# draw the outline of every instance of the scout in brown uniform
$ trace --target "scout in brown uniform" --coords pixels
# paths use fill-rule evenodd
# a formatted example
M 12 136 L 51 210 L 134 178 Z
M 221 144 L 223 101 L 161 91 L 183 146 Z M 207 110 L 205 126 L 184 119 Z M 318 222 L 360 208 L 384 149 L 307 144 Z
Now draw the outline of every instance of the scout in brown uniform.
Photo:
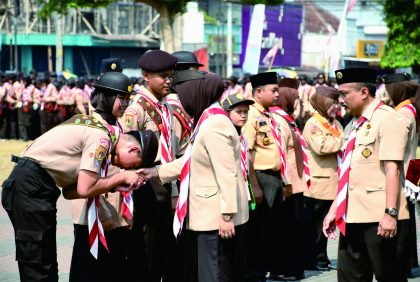
M 127 169 L 140 167 L 143 163 L 141 141 L 138 135 L 119 134 L 115 127 L 112 131 L 88 116 L 75 116 L 74 118 L 52 129 L 37 139 L 23 152 L 22 157 L 11 157 L 16 164 L 13 170 L 2 186 L 2 204 L 11 219 L 15 231 L 16 255 L 22 281 L 34 280 L 57 281 L 58 277 L 56 246 L 56 201 L 60 194 L 60 190 L 57 186 L 61 187 L 66 198 L 88 198 L 108 192 L 115 188 L 125 191 L 138 187 L 144 180 L 133 171 L 126 170 L 104 178 L 99 176 L 110 153 L 112 164 Z
M 308 161 L 311 174 L 311 188 L 304 193 L 305 197 L 305 241 L 305 269 L 329 270 L 330 264 L 327 253 L 327 239 L 322 232 L 322 223 L 337 193 L 338 179 L 338 171 L 337 154 L 341 149 L 343 141 L 343 128 L 335 118 L 336 116 L 339 94 L 335 88 L 324 86 L 316 88 L 316 93 L 311 97 L 310 102 L 315 111 L 311 118 L 306 122 L 303 134 L 308 147 Z
M 409 81 L 411 77 L 406 73 L 400 73 L 396 74 L 389 74 L 384 77 L 386 92 L 391 101 L 391 104 L 395 109 L 406 121 L 410 125 L 408 138 L 404 154 L 404 174 L 406 177 L 410 160 L 416 159 L 416 153 L 418 142 L 418 132 L 416 124 L 419 121 L 420 105 L 415 97 L 418 92 L 418 84 L 413 81 Z M 400 235 L 398 239 L 398 247 L 397 256 L 401 266 L 401 270 L 411 277 L 411 268 L 418 266 L 416 230 L 416 220 L 415 207 L 410 198 L 410 194 L 407 197 L 407 203 L 410 214 L 410 219 L 401 221 Z
M 274 279 L 301 279 L 304 277 L 303 256 L 303 193 L 308 190 L 308 185 L 305 179 L 309 176 L 305 170 L 304 165 L 305 160 L 302 146 L 299 135 L 300 133 L 293 118 L 293 114 L 297 105 L 299 81 L 295 79 L 283 78 L 279 83 L 279 99 L 275 106 L 270 108 L 274 118 L 284 139 L 284 144 L 286 151 L 286 158 L 288 179 L 292 185 L 285 194 L 285 199 L 279 211 L 279 219 L 275 227 L 278 235 L 278 242 L 276 251 L 278 255 L 270 270 L 270 277 Z
M 57 125 L 59 121 L 58 118 L 58 114 L 57 97 L 58 93 L 57 89 L 53 83 L 52 78 L 47 76 L 45 79 L 46 85 L 45 89 L 41 89 L 42 94 L 40 114 L 41 118 L 41 135 L 47 131 Z
M 256 103 L 250 106 L 248 120 L 242 130 L 245 137 L 248 143 L 248 148 L 251 155 L 250 160 L 256 172 L 259 185 L 263 191 L 264 197 L 263 202 L 257 206 L 255 210 L 250 212 L 249 233 L 248 235 L 251 240 L 248 245 L 249 250 L 247 261 L 247 274 L 250 281 L 265 279 L 266 272 L 272 266 L 269 264 L 275 264 L 278 254 L 274 251 L 277 239 L 274 226 L 278 223 L 278 211 L 282 203 L 284 182 L 289 185 L 288 179 L 282 179 L 281 172 L 282 163 L 276 138 L 273 134 L 270 126 L 271 122 L 271 114 L 267 111 L 278 99 L 277 73 L 272 72 L 255 75 L 251 77 L 251 81 L 253 89 L 253 97 Z
M 315 94 L 315 87 L 309 84 L 308 83 L 308 79 L 306 75 L 301 75 L 300 77 L 299 75 L 300 85 L 298 89 L 299 93 L 299 102 L 300 100 L 299 106 L 295 112 L 296 120 L 300 129 L 302 130 L 306 122 L 310 117 L 313 110 L 310 103 L 310 97 Z
M 121 200 L 120 193 L 108 193 L 100 196 L 99 217 L 105 231 L 105 236 L 110 253 L 104 250 L 99 255 L 97 260 L 90 254 L 89 247 L 89 237 L 87 215 L 87 202 L 84 198 L 72 201 L 72 210 L 75 234 L 75 239 L 73 250 L 72 261 L 70 271 L 70 281 L 106 281 L 133 280 L 128 276 L 132 273 L 127 266 L 128 248 L 134 248 L 130 244 L 130 230 L 126 228 L 126 224 L 121 213 Z M 98 80 L 95 84 L 95 95 L 99 96 L 98 102 L 92 117 L 96 119 L 103 125 L 115 124 L 117 117 L 121 117 L 128 104 L 129 98 L 131 94 L 131 86 L 128 77 L 120 73 L 112 72 L 105 72 Z M 147 167 L 153 164 L 157 151 L 157 139 L 152 131 L 139 133 L 143 136 L 154 142 L 148 142 L 144 148 L 143 157 L 143 166 Z M 109 173 L 118 173 L 120 170 L 113 166 L 109 166 Z M 121 269 L 121 272 L 115 272 L 115 268 Z
M 409 218 L 405 197 L 401 188 L 404 182 L 403 169 L 404 151 L 408 133 L 408 127 L 400 116 L 388 106 L 382 105 L 380 101 L 374 98 L 376 74 L 375 70 L 363 68 L 336 70 L 336 75 L 339 91 L 354 117 L 353 122 L 346 127 L 345 134 L 348 139 L 344 147 L 348 151 L 344 153 L 340 174 L 338 194 L 324 220 L 323 228 L 324 234 L 330 238 L 336 238 L 336 224 L 345 234 L 340 236 L 338 256 L 338 281 L 372 281 L 373 273 L 378 281 L 406 281 L 405 274 L 399 273 L 396 257 L 398 230 L 398 220 Z M 345 158 L 351 154 L 350 159 Z
M 167 136 L 167 157 L 164 157 L 162 149 L 162 139 L 160 139 L 159 150 L 155 162 L 166 162 L 174 159 L 177 153 L 175 150 L 180 142 L 180 136 L 172 138 L 174 131 L 179 133 L 183 130 L 174 128 L 180 123 L 173 123 L 172 109 L 170 105 L 161 100 L 171 92 L 171 79 L 177 58 L 161 50 L 151 50 L 142 55 L 139 60 L 139 65 L 143 72 L 143 76 L 146 82 L 146 87 L 140 87 L 120 121 L 125 130 L 139 130 L 150 129 L 160 138 L 163 133 Z M 167 257 L 167 250 L 171 233 L 172 217 L 171 198 L 172 188 L 170 183 L 162 187 L 156 180 L 152 180 L 133 194 L 134 203 L 137 211 L 134 216 L 134 225 L 140 226 L 145 224 L 146 248 L 149 262 L 150 274 L 149 280 L 158 281 L 166 274 L 166 265 L 170 263 Z

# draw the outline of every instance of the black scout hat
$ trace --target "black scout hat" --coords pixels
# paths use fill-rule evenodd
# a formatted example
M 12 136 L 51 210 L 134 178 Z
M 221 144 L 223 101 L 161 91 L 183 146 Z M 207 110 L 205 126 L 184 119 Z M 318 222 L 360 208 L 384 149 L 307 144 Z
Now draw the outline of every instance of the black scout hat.
M 164 51 L 160 50 L 150 50 L 145 53 L 140 57 L 139 62 L 139 67 L 143 70 L 149 72 L 158 72 L 166 70 L 174 69 L 177 62 L 178 62 L 178 58 Z
M 255 103 L 253 100 L 245 99 L 242 94 L 231 94 L 233 95 L 228 95 L 222 102 L 222 107 L 227 111 L 232 109 L 236 106 L 241 105 L 239 104 L 251 105 Z
M 405 73 L 401 73 L 389 74 L 385 75 L 383 78 L 385 84 L 389 84 L 399 82 L 405 81 L 409 81 L 411 78 L 411 76 L 407 73 L 403 72 Z
M 102 60 L 101 65 L 101 73 L 110 72 L 122 72 L 122 66 L 121 61 L 117 58 L 106 58 Z
M 132 86 L 128 77 L 120 72 L 106 72 L 101 75 L 98 79 L 93 85 L 96 89 L 107 95 L 122 95 L 126 96 L 136 93 L 132 90 Z
M 339 85 L 347 83 L 368 83 L 375 84 L 378 73 L 374 70 L 369 68 L 349 68 L 347 69 L 343 69 L 337 70 L 336 69 L 335 74 L 338 86 Z
M 250 79 L 252 87 L 255 88 L 261 86 L 263 86 L 269 84 L 277 84 L 278 82 L 277 72 L 266 72 L 265 73 L 261 73 L 251 76 Z
M 156 136 L 153 132 L 152 130 L 146 130 L 142 131 L 131 131 L 126 133 L 134 137 L 138 140 L 142 150 L 142 153 L 143 167 L 153 167 L 157 155 L 158 149 L 158 144 L 159 144 L 158 140 Z
M 171 54 L 174 56 L 178 59 L 178 62 L 176 64 L 177 68 L 179 66 L 184 66 L 182 65 L 188 66 L 199 67 L 204 66 L 203 64 L 199 63 L 194 53 L 187 51 L 178 51 Z

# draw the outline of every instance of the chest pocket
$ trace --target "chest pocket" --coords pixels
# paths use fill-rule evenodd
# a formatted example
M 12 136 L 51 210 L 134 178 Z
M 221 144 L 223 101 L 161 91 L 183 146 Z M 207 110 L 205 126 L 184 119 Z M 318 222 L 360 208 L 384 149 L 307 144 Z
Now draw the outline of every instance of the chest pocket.
M 375 148 L 376 134 L 370 134 L 366 136 L 364 135 L 356 140 L 356 145 L 358 157 L 361 163 L 372 162 L 378 161 L 377 160 L 377 156 Z
M 267 146 L 274 142 L 271 132 L 271 130 L 268 125 L 263 125 L 257 129 L 257 144 L 259 144 L 261 146 Z

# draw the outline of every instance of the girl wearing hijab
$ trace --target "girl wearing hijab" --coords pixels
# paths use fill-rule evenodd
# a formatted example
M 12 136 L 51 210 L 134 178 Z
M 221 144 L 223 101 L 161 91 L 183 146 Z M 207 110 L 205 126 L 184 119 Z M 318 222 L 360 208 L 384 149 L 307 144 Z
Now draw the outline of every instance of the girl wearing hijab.
M 342 127 L 336 119 L 337 110 L 339 109 L 339 93 L 335 88 L 326 86 L 320 86 L 316 88 L 316 94 L 310 97 L 310 102 L 315 111 L 313 115 L 307 122 L 304 128 L 303 135 L 308 147 L 309 152 L 308 157 L 309 168 L 311 175 L 311 186 L 309 190 L 304 193 L 305 213 L 305 237 L 304 241 L 305 259 L 305 269 L 320 270 L 328 270 L 332 267 L 326 251 L 327 243 L 327 238 L 323 235 L 322 230 L 323 219 L 328 212 L 330 206 L 336 196 L 338 184 L 338 165 L 337 156 L 343 144 L 343 131 Z
M 69 281 L 117 281 L 125 279 L 120 272 L 114 269 L 126 270 L 124 275 L 127 275 L 127 265 L 125 261 L 124 245 L 127 241 L 129 237 L 129 230 L 127 227 L 129 223 L 122 220 L 118 211 L 121 207 L 121 193 L 109 193 L 100 196 L 99 218 L 105 231 L 105 236 L 109 249 L 109 254 L 99 243 L 99 248 L 98 259 L 95 259 L 90 252 L 89 243 L 89 235 L 87 218 L 86 213 L 87 199 L 82 199 L 72 200 L 72 213 L 74 228 L 74 234 L 75 238 L 74 243 L 69 277 Z M 96 119 L 103 125 L 115 125 L 120 127 L 116 119 L 122 116 L 129 103 L 129 98 L 131 94 L 131 87 L 130 80 L 124 74 L 117 72 L 106 72 L 98 79 L 94 85 L 95 89 L 92 94 L 91 104 L 95 108 L 92 117 Z M 108 170 L 108 174 L 113 174 L 118 172 L 120 169 L 111 165 Z
M 416 153 L 418 142 L 419 127 L 420 95 L 418 84 L 413 81 L 408 81 L 410 77 L 406 73 L 400 74 L 392 74 L 385 76 L 385 88 L 391 100 L 391 104 L 404 120 L 407 124 L 409 129 L 407 141 L 404 153 L 404 176 L 407 176 L 410 160 L 416 159 Z M 409 277 L 412 277 L 411 272 L 411 268 L 418 267 L 416 234 L 415 207 L 408 194 L 407 203 L 410 215 L 410 219 L 406 220 L 401 220 L 401 225 L 399 230 L 398 241 L 397 256 L 401 271 Z
M 148 171 L 143 170 L 149 177 L 158 176 L 162 182 L 167 182 L 177 179 L 180 175 L 180 193 L 174 220 L 174 233 L 177 237 L 182 230 L 184 219 L 186 219 L 186 228 L 192 231 L 197 248 L 194 253 L 194 259 L 198 264 L 198 277 L 193 278 L 194 281 L 244 281 L 244 232 L 245 224 L 248 220 L 248 192 L 241 165 L 240 139 L 237 130 L 218 101 L 223 94 L 223 81 L 215 74 L 206 73 L 200 78 L 188 81 L 179 84 L 174 87 L 179 96 L 180 101 L 187 113 L 194 118 L 193 132 L 191 136 L 190 145 L 182 158 Z
M 286 158 L 288 178 L 292 184 L 285 187 L 282 207 L 278 214 L 278 224 L 276 228 L 277 237 L 280 244 L 272 251 L 282 256 L 277 255 L 278 259 L 274 265 L 270 266 L 270 278 L 274 280 L 299 280 L 304 278 L 303 255 L 303 192 L 308 190 L 309 180 L 309 171 L 307 167 L 306 144 L 300 131 L 297 127 L 293 115 L 298 104 L 298 99 L 299 95 L 298 90 L 299 83 L 298 79 L 284 78 L 279 82 L 279 99 L 277 104 L 270 109 L 282 135 L 283 139 L 283 143 L 286 149 Z

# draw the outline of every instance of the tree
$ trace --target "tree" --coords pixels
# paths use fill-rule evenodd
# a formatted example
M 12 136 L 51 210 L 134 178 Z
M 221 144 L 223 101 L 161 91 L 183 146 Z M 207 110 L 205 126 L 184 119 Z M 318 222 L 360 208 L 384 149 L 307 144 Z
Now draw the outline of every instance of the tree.
M 401 1 L 391 0 L 387 0 L 384 4 L 385 20 L 388 28 L 387 41 L 385 48 L 384 55 L 381 60 L 381 66 L 394 68 L 403 67 L 418 67 L 420 64 L 420 30 L 418 24 L 418 17 L 420 14 L 420 0 L 407 0 Z
M 144 3 L 156 9 L 160 15 L 160 26 L 162 38 L 167 52 L 172 52 L 180 48 L 182 46 L 175 46 L 174 33 L 174 26 L 175 18 L 185 12 L 186 5 L 190 0 L 133 0 L 136 2 Z M 48 2 L 44 0 L 38 0 L 39 3 L 44 3 L 40 13 L 44 18 L 50 16 L 54 11 L 65 15 L 67 8 L 88 7 L 94 8 L 97 7 L 104 7 L 114 1 L 112 0 L 49 0 Z M 255 4 L 278 5 L 282 4 L 284 0 L 232 0 L 228 2 L 240 4 L 248 4 L 252 5 Z

